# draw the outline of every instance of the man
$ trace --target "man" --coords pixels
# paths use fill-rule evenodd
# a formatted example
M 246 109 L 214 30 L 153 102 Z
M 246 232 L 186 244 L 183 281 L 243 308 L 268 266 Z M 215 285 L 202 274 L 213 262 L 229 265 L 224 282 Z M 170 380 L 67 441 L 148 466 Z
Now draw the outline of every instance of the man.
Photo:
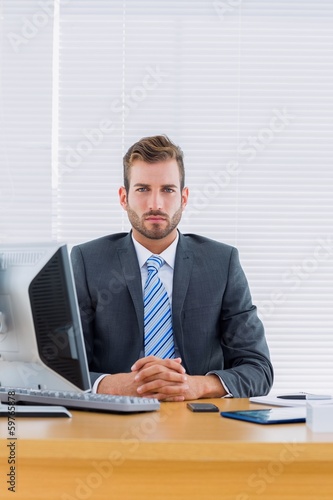
M 248 285 L 235 248 L 197 235 L 182 235 L 177 229 L 190 194 L 184 184 L 183 152 L 165 136 L 145 137 L 130 148 L 124 158 L 124 186 L 119 189 L 120 204 L 127 213 L 132 229 L 131 233 L 121 233 L 103 237 L 73 248 L 72 260 L 93 388 L 100 393 L 153 397 L 163 401 L 179 401 L 211 397 L 247 397 L 266 394 L 272 385 L 273 372 L 262 324 L 252 303 Z

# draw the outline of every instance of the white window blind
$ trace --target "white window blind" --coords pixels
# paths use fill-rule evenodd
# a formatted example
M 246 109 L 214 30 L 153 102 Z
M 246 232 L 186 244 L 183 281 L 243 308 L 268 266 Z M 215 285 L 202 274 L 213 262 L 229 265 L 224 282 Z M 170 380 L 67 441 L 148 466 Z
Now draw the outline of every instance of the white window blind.
M 52 76 L 53 24 L 50 15 L 53 11 L 53 4 L 48 14 L 41 8 L 38 1 L 26 0 L 0 0 L 0 166 L 1 170 L 0 181 L 0 241 L 39 241 L 51 238 L 51 225 L 52 201 L 51 197 L 52 99 Z
M 41 128 L 42 138 L 50 126 L 53 130 L 52 189 L 50 161 L 44 163 L 43 174 L 50 182 L 43 190 L 45 198 L 36 201 L 47 225 L 34 234 L 32 220 L 25 221 L 24 232 L 32 237 L 52 237 L 70 244 L 129 228 L 126 216 L 119 206 L 117 191 L 122 182 L 122 156 L 130 145 L 143 136 L 165 133 L 184 149 L 187 181 L 190 191 L 190 202 L 181 224 L 181 231 L 198 233 L 237 246 L 250 284 L 254 301 L 264 322 L 275 371 L 275 390 L 333 391 L 333 238 L 331 221 L 333 213 L 333 147 L 331 139 L 333 116 L 332 88 L 333 78 L 333 5 L 331 1 L 261 0 L 207 2 L 203 0 L 153 1 L 61 0 L 55 4 L 57 13 L 54 20 L 52 95 L 53 114 L 45 120 L 45 108 L 35 94 L 33 119 Z M 17 236 L 15 210 L 1 226 L 2 240 Z M 39 181 L 30 177 L 31 163 L 27 160 L 23 172 L 31 181 L 31 192 L 39 189 Z M 20 72 L 28 60 L 18 61 L 13 55 L 8 64 L 16 61 Z M 40 39 L 35 36 L 36 50 L 46 50 Z M 52 202 L 52 220 L 43 203 Z M 6 76 L 12 95 L 16 92 L 10 76 Z M 47 71 L 40 59 L 37 71 Z M 13 134 L 11 141 L 16 144 L 21 140 Z M 12 143 L 6 135 L 6 147 Z M 4 19 L 5 29 L 11 29 Z

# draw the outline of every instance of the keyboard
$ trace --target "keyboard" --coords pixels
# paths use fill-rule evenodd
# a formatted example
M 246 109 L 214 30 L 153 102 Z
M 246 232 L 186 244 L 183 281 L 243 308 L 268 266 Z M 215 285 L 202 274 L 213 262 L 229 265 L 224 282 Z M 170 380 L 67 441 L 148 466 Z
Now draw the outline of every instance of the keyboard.
M 61 406 L 75 410 L 96 411 L 115 413 L 121 413 L 144 412 L 154 411 L 160 409 L 160 404 L 158 400 L 154 398 L 149 398 L 109 395 L 78 392 L 51 391 L 47 390 L 37 390 L 21 388 L 16 388 L 0 387 L 0 401 L 9 405 L 20 404 L 54 405 Z

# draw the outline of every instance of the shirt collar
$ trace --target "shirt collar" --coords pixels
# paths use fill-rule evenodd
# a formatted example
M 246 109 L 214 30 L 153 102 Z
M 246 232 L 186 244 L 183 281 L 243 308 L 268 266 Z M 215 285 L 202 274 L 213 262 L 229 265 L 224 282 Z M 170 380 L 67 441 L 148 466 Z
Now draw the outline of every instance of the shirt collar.
M 160 255 L 164 259 L 165 263 L 169 265 L 174 270 L 174 266 L 177 246 L 179 238 L 179 234 L 177 230 L 177 235 L 175 239 Z M 145 265 L 147 260 L 152 254 L 148 249 L 135 240 L 132 232 L 132 239 L 136 252 L 140 269 Z

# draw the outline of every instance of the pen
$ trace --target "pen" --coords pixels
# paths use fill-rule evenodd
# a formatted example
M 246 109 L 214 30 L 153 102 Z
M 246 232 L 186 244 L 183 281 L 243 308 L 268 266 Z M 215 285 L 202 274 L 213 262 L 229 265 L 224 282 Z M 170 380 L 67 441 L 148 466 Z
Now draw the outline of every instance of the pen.
M 295 400 L 321 400 L 332 399 L 332 395 L 325 395 L 305 394 L 295 394 L 293 395 L 284 395 L 278 396 L 276 397 L 280 399 Z
M 301 400 L 306 399 L 306 395 L 304 394 L 296 394 L 294 395 L 284 395 L 278 396 L 276 397 L 280 399 Z

